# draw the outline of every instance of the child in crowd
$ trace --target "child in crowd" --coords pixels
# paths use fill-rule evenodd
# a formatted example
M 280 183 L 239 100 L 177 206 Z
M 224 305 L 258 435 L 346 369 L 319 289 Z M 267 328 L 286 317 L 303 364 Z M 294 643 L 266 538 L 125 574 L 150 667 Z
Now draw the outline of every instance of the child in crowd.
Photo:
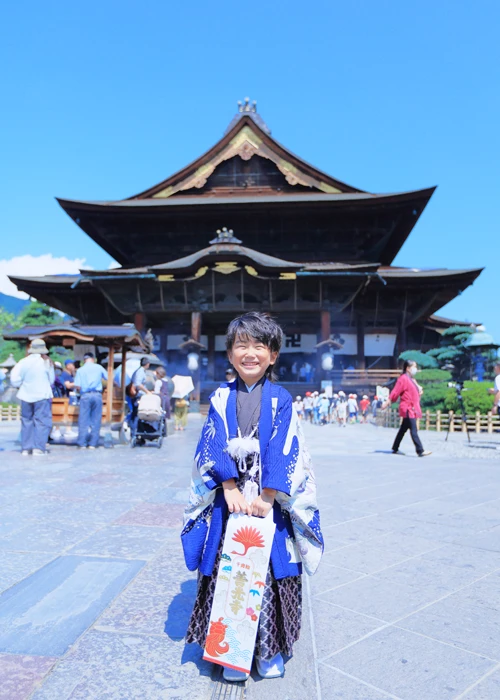
M 249 312 L 233 320 L 228 327 L 226 344 L 229 360 L 236 371 L 236 380 L 221 385 L 211 396 L 209 412 L 197 447 L 189 504 L 185 512 L 185 526 L 181 534 L 187 568 L 199 570 L 197 595 L 185 640 L 205 646 L 223 542 L 229 514 L 237 512 L 265 518 L 271 511 L 276 527 L 262 602 L 254 656 L 258 673 L 263 678 L 279 677 L 284 671 L 284 656 L 290 657 L 300 632 L 302 597 L 302 569 L 311 576 L 319 565 L 323 549 L 323 540 L 316 500 L 315 479 L 298 418 L 289 392 L 273 383 L 273 368 L 281 348 L 283 333 L 279 325 L 265 313 Z M 249 677 L 243 672 L 224 666 L 224 678 L 229 681 L 243 681 Z M 242 443 L 255 446 L 242 456 Z
M 299 419 L 302 420 L 304 416 L 304 403 L 301 397 L 302 396 L 297 396 L 295 402 L 294 400 L 293 405 L 297 413 Z

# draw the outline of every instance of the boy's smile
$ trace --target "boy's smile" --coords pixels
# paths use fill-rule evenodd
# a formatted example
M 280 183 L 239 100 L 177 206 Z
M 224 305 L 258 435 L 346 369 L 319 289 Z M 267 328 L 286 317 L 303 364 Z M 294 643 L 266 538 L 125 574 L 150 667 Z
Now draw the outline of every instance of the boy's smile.
M 252 385 L 259 381 L 265 374 L 269 366 L 275 363 L 277 357 L 277 353 L 272 351 L 261 341 L 251 338 L 238 338 L 231 349 L 228 353 L 229 360 L 240 377 L 247 385 Z

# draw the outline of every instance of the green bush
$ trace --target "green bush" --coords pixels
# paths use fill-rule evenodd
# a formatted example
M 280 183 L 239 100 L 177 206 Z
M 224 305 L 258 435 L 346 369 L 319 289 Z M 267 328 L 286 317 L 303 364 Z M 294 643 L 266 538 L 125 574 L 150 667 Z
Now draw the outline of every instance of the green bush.
M 427 369 L 419 372 L 416 376 L 416 380 L 422 387 L 424 391 L 421 397 L 421 407 L 423 411 L 428 410 L 432 411 L 445 410 L 445 400 L 448 393 L 448 382 L 451 381 L 451 374 L 447 371 L 439 369 Z
M 462 393 L 465 409 L 468 415 L 474 414 L 478 411 L 483 414 L 487 414 L 492 409 L 494 397 L 493 395 L 488 394 L 488 389 L 493 387 L 493 382 L 483 382 L 465 381 Z M 449 388 L 444 403 L 446 411 L 461 412 L 455 388 Z

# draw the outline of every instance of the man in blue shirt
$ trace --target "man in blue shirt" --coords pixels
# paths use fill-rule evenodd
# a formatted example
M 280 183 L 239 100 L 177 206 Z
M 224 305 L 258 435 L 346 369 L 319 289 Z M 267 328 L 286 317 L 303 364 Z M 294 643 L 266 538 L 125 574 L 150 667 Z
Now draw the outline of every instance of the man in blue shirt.
M 103 367 L 95 363 L 95 355 L 89 352 L 84 355 L 84 365 L 77 370 L 74 380 L 74 386 L 80 393 L 80 397 L 78 427 L 79 431 L 77 444 L 81 448 L 95 449 L 98 445 L 102 416 L 102 399 L 103 383 L 106 384 L 107 374 Z
M 69 396 L 70 391 L 74 390 L 74 379 L 76 370 L 75 368 L 74 361 L 68 358 L 65 362 L 65 370 L 60 374 L 59 379 L 60 382 L 64 388 L 64 396 Z

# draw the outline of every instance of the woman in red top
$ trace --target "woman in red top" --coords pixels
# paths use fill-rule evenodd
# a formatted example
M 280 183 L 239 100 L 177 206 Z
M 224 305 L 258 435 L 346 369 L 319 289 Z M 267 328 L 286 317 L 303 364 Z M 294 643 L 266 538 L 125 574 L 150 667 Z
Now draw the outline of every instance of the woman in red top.
M 430 455 L 431 451 L 425 451 L 419 437 L 417 427 L 417 419 L 423 415 L 420 406 L 420 397 L 422 390 L 415 380 L 414 377 L 418 370 L 416 362 L 414 361 L 405 360 L 402 373 L 398 379 L 388 399 L 382 408 L 385 408 L 400 399 L 399 408 L 399 414 L 403 419 L 392 448 L 393 454 L 404 454 L 399 451 L 400 444 L 407 430 L 410 430 L 411 436 L 417 452 L 418 456 L 422 457 Z

